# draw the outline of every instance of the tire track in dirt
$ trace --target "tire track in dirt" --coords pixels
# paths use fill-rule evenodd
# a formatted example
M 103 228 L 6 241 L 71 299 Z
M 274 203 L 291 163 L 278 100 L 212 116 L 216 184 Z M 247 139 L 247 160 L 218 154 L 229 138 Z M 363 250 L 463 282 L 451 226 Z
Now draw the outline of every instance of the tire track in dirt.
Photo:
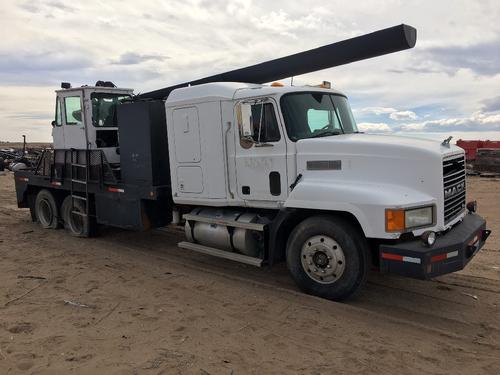
M 349 309 L 354 309 L 359 313 L 370 315 L 377 319 L 387 319 L 401 325 L 411 325 L 418 329 L 424 329 L 456 339 L 484 339 L 485 332 L 498 332 L 499 328 L 478 318 L 473 305 L 441 296 L 439 292 L 435 295 L 436 282 L 423 282 L 427 284 L 420 292 L 399 287 L 400 283 L 396 285 L 388 285 L 391 279 L 382 284 L 370 281 L 367 288 L 358 299 L 344 306 Z M 277 291 L 281 291 L 306 298 L 317 298 L 305 295 L 298 291 L 290 279 L 282 285 L 283 279 L 288 278 L 284 269 L 277 270 L 277 274 L 273 278 L 269 272 L 261 272 L 262 270 L 249 269 L 228 261 L 212 258 L 192 252 L 187 253 L 182 249 L 168 249 L 159 241 L 152 240 L 147 244 L 143 244 L 144 238 L 137 242 L 131 242 L 129 238 L 122 239 L 119 234 L 105 240 L 109 244 L 114 243 L 127 250 L 139 252 L 150 257 L 202 272 L 208 272 L 224 278 L 252 284 L 258 287 L 270 288 Z M 463 317 L 463 308 L 460 314 L 449 316 L 449 312 L 455 309 L 457 305 L 468 306 L 467 315 Z M 483 318 L 491 317 L 496 310 L 492 309 L 487 311 Z M 480 344 L 497 347 L 497 345 L 483 340 Z M 170 241 L 179 235 L 175 232 L 168 236 Z M 432 310 L 427 312 L 427 306 L 433 306 Z M 434 306 L 437 299 L 439 306 Z M 415 299 L 416 295 L 422 298 Z M 391 294 L 391 298 L 385 298 Z M 428 300 L 435 300 L 434 303 Z

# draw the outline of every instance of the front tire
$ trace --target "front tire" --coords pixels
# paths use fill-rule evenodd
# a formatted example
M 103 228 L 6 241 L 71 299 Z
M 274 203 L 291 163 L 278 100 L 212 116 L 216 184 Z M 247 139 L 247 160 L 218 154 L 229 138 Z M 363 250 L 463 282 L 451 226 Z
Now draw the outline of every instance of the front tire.
M 369 262 L 366 241 L 362 233 L 355 227 L 348 222 L 335 217 L 325 216 L 315 216 L 302 221 L 292 232 L 287 244 L 287 264 L 292 277 L 300 288 L 307 293 L 328 299 L 339 301 L 354 295 L 366 281 L 367 271 Z
M 45 229 L 54 229 L 58 228 L 59 214 L 58 207 L 55 199 L 49 190 L 44 189 L 39 191 L 36 197 L 34 207 L 34 214 L 38 223 Z

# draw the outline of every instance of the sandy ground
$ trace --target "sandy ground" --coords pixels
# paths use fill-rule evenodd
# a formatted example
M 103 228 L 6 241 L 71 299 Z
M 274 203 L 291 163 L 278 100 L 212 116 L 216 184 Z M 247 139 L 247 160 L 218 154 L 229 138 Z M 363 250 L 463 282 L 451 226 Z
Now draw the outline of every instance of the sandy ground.
M 479 202 L 480 211 L 488 220 L 493 233 L 486 246 L 464 271 L 427 282 L 372 274 L 364 290 L 357 299 L 344 305 L 300 294 L 282 266 L 272 270 L 254 268 L 178 249 L 175 244 L 181 237 L 176 231 L 136 233 L 107 228 L 98 239 L 74 239 L 61 230 L 43 230 L 30 221 L 28 211 L 16 208 L 12 173 L 6 172 L 0 179 L 0 374 L 30 373 L 35 374 L 87 373 L 92 374 L 318 374 L 356 373 L 373 374 L 500 374 L 500 180 L 470 179 L 468 195 Z

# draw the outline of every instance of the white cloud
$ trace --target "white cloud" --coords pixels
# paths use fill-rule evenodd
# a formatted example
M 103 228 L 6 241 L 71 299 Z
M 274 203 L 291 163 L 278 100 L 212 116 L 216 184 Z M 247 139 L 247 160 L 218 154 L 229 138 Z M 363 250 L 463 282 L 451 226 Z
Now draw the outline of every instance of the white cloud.
M 416 116 L 415 112 L 409 111 L 397 111 L 390 113 L 389 117 L 393 120 L 399 121 L 404 120 L 413 120 L 417 119 L 417 114 Z
M 358 125 L 358 129 L 363 132 L 370 133 L 390 133 L 393 131 L 389 125 L 385 123 L 360 123 L 356 125 Z
M 359 112 L 365 114 L 373 114 L 375 115 L 390 114 L 398 111 L 394 108 L 386 107 L 365 107 L 356 112 Z
M 361 131 L 373 133 L 388 133 L 407 132 L 411 133 L 418 132 L 436 133 L 459 132 L 500 132 L 500 114 L 492 114 L 479 112 L 475 112 L 470 116 L 466 117 L 448 118 L 418 122 L 390 125 L 386 123 L 371 123 L 367 122 L 359 123 L 358 126 Z

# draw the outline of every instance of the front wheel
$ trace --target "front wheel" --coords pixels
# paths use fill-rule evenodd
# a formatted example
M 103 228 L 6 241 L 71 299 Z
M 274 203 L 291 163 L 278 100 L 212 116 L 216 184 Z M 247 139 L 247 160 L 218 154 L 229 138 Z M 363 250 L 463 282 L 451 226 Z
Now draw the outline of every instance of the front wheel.
M 292 276 L 300 288 L 307 293 L 333 300 L 344 300 L 357 292 L 366 280 L 368 265 L 368 253 L 363 235 L 359 230 L 349 223 L 338 218 L 327 216 L 317 216 L 306 219 L 293 230 L 287 244 L 287 265 Z

